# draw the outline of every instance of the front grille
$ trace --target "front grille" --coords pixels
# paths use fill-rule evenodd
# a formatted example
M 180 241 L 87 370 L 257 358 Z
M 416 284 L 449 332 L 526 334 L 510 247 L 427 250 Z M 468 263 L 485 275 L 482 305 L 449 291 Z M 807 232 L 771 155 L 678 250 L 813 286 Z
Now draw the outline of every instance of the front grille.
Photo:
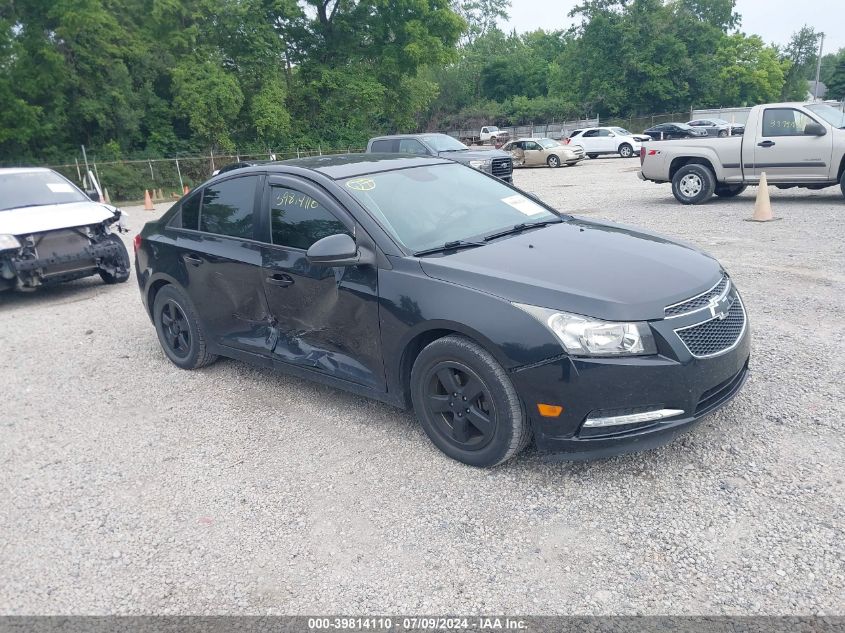
M 715 317 L 699 324 L 676 330 L 677 334 L 692 355 L 699 358 L 717 355 L 733 348 L 739 340 L 745 330 L 746 316 L 743 305 L 738 295 L 734 294 L 726 316 L 722 318 Z
M 708 307 L 711 300 L 720 298 L 728 293 L 730 286 L 730 280 L 725 274 L 718 283 L 709 290 L 701 294 L 673 305 L 667 306 L 664 310 L 664 314 L 665 318 L 673 318 L 694 312 Z
M 508 157 L 509 158 L 501 158 L 493 159 L 492 164 L 492 174 L 495 176 L 500 178 L 510 176 L 513 170 L 512 159 Z

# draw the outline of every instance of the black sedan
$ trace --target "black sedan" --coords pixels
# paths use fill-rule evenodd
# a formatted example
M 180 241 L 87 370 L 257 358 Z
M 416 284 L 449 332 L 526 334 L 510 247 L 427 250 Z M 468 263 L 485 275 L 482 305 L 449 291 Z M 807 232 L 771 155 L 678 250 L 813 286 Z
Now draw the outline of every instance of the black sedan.
M 707 119 L 699 119 L 688 122 L 688 125 L 695 128 L 702 129 L 706 132 L 708 136 L 714 136 L 722 138 L 729 136 L 738 136 L 744 134 L 744 125 L 729 122 L 723 119 L 713 118 Z
M 745 309 L 735 286 L 717 261 L 703 253 L 652 234 L 562 214 L 496 178 L 441 158 L 367 154 L 319 157 L 238 169 L 216 176 L 179 201 L 160 220 L 148 223 L 135 241 L 137 272 L 142 299 L 166 356 L 179 367 L 196 370 L 222 355 L 274 368 L 413 410 L 430 438 L 445 454 L 473 466 L 494 466 L 512 457 L 534 439 L 538 448 L 572 459 L 613 454 L 662 444 L 733 398 L 745 380 L 749 356 L 749 337 Z
M 698 138 L 707 137 L 708 133 L 705 129 L 693 127 L 684 123 L 674 122 L 657 124 L 643 132 L 655 140 L 663 140 L 687 138 Z

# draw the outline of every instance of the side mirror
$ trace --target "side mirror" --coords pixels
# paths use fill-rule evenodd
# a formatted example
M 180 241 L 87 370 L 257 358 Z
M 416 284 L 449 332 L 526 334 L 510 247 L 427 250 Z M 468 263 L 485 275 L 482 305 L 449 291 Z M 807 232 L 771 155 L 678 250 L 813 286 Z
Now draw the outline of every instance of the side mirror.
M 100 197 L 99 193 L 95 190 L 91 190 L 85 192 L 89 199 L 96 202 L 100 202 Z
M 822 136 L 826 135 L 827 131 L 825 127 L 818 123 L 813 122 L 806 124 L 804 131 L 804 135 Z
M 350 266 L 369 262 L 364 260 L 369 258 L 362 257 L 362 253 L 353 238 L 346 234 L 335 234 L 323 238 L 312 244 L 305 254 L 310 264 L 331 267 Z

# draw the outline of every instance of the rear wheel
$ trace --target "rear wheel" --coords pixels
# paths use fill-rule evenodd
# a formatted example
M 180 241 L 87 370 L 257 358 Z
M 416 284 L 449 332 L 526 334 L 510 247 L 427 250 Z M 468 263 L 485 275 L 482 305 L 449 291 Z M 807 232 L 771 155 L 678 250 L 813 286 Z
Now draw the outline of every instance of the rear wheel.
M 845 172 L 844 170 L 840 178 L 840 185 L 843 196 L 845 196 Z
M 674 197 L 682 204 L 700 204 L 710 199 L 714 192 L 716 184 L 713 172 L 705 166 L 698 164 L 683 165 L 672 178 L 672 189 Z
M 618 152 L 622 158 L 628 158 L 632 157 L 634 153 L 633 148 L 629 143 L 624 143 L 619 146 Z
M 469 465 L 480 467 L 491 467 L 502 463 L 521 451 L 530 442 L 530 427 L 517 394 L 506 372 L 490 353 L 471 340 L 459 335 L 451 335 L 432 342 L 417 357 L 411 373 L 411 394 L 415 413 L 432 442 L 449 457 Z
M 154 322 L 161 346 L 168 358 L 177 366 L 184 369 L 196 369 L 210 364 L 216 360 L 217 356 L 208 352 L 205 333 L 189 300 L 182 292 L 171 284 L 158 291 L 155 298 L 153 310 Z
M 715 189 L 715 194 L 722 198 L 731 198 L 739 195 L 745 191 L 747 187 L 745 185 L 733 186 L 717 185 Z
M 550 155 L 547 160 L 547 162 L 548 166 L 552 168 L 556 168 L 560 167 L 560 160 L 558 156 L 554 155 Z
M 587 155 L 590 159 L 594 159 L 598 157 L 598 154 L 594 153 L 588 153 Z
M 100 270 L 99 274 L 104 283 L 111 284 L 124 283 L 130 278 L 130 259 L 126 247 L 120 237 L 114 234 L 109 234 L 104 238 L 103 242 L 112 242 L 117 250 L 114 260 L 114 267 L 112 271 Z
M 722 137 L 723 138 L 728 136 L 728 134 L 727 130 L 720 130 L 718 133 L 718 137 Z

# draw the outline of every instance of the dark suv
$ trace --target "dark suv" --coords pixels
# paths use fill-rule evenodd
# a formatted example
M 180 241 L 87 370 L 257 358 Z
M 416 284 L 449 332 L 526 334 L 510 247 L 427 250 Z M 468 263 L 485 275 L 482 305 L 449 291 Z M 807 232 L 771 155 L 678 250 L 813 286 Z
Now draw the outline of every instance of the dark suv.
M 475 466 L 492 466 L 511 458 L 534 438 L 539 449 L 578 458 L 636 450 L 665 442 L 731 400 L 745 381 L 750 351 L 746 312 L 735 286 L 717 261 L 694 248 L 625 227 L 566 216 L 493 177 L 444 159 L 392 154 L 359 154 L 319 157 L 233 170 L 213 178 L 179 201 L 159 220 L 148 223 L 135 241 L 137 274 L 142 298 L 165 354 L 176 366 L 195 370 L 223 355 L 274 368 L 413 410 L 432 442 L 450 457 Z
M 447 158 L 493 175 L 507 182 L 512 182 L 513 165 L 511 154 L 500 150 L 473 150 L 449 135 L 437 133 L 428 133 L 424 134 L 383 136 L 370 139 L 366 152 L 371 153 L 396 153 Z

